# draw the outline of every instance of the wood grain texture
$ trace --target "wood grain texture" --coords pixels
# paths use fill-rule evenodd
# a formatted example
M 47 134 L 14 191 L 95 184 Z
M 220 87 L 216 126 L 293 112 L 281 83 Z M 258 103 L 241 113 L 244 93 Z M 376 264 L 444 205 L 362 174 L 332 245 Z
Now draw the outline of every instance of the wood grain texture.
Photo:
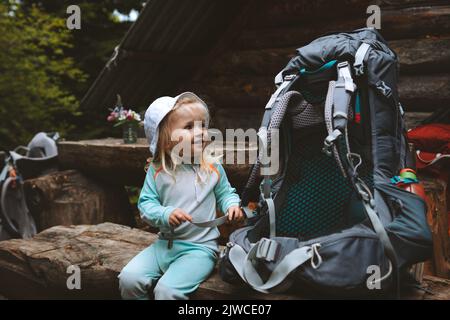
M 46 230 L 29 240 L 11 240 L 0 242 L 0 294 L 9 299 L 44 299 L 48 298 L 71 299 L 81 298 L 86 299 L 114 299 L 119 298 L 118 283 L 117 275 L 131 258 L 156 240 L 157 236 L 148 232 L 110 223 L 104 223 L 99 225 L 57 226 Z M 197 299 L 301 299 L 304 297 L 294 294 L 273 294 L 267 295 L 222 282 L 216 271 L 202 284 L 192 298 Z M 450 299 L 450 281 L 433 277 L 425 276 L 423 286 L 429 291 L 417 290 L 405 294 L 402 298 L 409 299 Z M 66 272 L 69 265 L 78 265 L 81 270 L 81 290 L 68 290 L 66 284 L 67 278 L 71 275 Z
M 133 225 L 134 220 L 126 191 L 122 186 L 112 185 L 100 182 L 86 176 L 75 170 L 67 170 L 46 175 L 33 179 L 25 180 L 24 185 L 28 206 L 37 224 L 38 232 L 50 227 L 58 225 L 97 224 L 103 222 L 112 222 L 127 225 Z

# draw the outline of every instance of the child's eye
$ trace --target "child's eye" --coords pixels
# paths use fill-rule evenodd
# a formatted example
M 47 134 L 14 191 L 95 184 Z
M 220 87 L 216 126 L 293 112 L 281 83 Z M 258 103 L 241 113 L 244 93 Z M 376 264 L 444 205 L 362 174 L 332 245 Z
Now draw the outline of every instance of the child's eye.
M 192 125 L 189 124 L 185 126 L 185 129 L 189 130 L 193 128 Z

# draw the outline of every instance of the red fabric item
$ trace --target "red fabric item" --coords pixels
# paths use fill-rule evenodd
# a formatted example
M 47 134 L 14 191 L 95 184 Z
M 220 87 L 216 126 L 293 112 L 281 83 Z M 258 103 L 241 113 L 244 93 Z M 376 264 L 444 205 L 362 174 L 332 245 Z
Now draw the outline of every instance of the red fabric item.
M 420 126 L 411 130 L 407 133 L 408 138 L 410 142 L 414 143 L 414 144 L 418 150 L 434 153 L 441 153 L 446 154 L 450 153 L 450 125 L 446 124 L 430 124 L 421 126 Z
M 408 131 L 407 135 L 410 142 L 412 142 L 417 150 L 416 159 L 416 165 L 419 170 L 429 166 L 430 168 L 435 166 L 435 164 L 440 166 L 441 164 L 445 167 L 446 162 L 448 165 L 450 154 L 450 125 L 446 124 L 431 124 L 427 125 L 423 125 Z M 435 168 L 436 171 L 441 169 Z
M 409 141 L 413 143 L 417 149 L 416 160 L 417 169 L 421 171 L 426 170 L 427 173 L 432 173 L 433 175 L 442 179 L 448 184 L 449 178 L 450 158 L 447 156 L 450 155 L 450 125 L 446 124 L 430 124 L 426 125 L 420 126 L 409 131 L 407 134 Z M 448 233 L 450 237 L 450 211 L 448 211 L 449 224 Z M 438 157 L 440 159 L 431 164 L 430 163 Z M 447 200 L 450 201 L 450 195 L 447 193 Z

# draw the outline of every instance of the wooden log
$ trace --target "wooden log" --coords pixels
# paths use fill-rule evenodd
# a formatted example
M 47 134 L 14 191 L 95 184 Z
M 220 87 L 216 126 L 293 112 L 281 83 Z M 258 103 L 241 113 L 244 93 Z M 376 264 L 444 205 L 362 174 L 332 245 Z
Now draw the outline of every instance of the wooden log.
M 144 169 L 146 160 L 149 156 L 148 145 L 145 139 L 138 139 L 137 144 L 124 144 L 122 139 L 109 139 L 90 140 L 80 141 L 58 141 L 59 163 L 62 169 L 77 169 L 90 176 L 107 181 L 108 183 L 120 185 L 142 185 L 145 175 Z
M 400 75 L 413 74 L 427 74 L 433 72 L 445 72 L 445 70 L 450 71 L 450 36 L 440 36 L 438 37 L 431 37 L 412 39 L 407 39 L 391 41 L 389 43 L 390 47 L 397 53 L 400 65 Z
M 258 128 L 262 120 L 264 109 L 246 109 L 248 110 L 240 109 L 233 109 L 235 108 L 227 109 L 224 108 L 215 113 L 215 118 L 216 128 L 223 130 L 234 127 L 243 128 L 244 130 L 248 128 Z M 407 129 L 411 129 L 421 125 L 422 120 L 423 121 L 433 114 L 430 112 L 405 112 L 404 118 Z
M 273 76 L 256 77 L 244 76 L 239 77 L 229 76 L 205 78 L 200 82 L 191 84 L 197 93 L 208 93 L 211 99 L 215 101 L 218 108 L 225 108 L 229 107 L 238 108 L 252 108 L 259 110 L 264 107 L 271 95 L 276 90 L 273 81 Z M 399 79 L 398 88 L 401 101 L 405 111 L 417 111 L 430 112 L 442 107 L 447 107 L 450 103 L 450 74 L 435 74 L 431 75 L 404 76 Z
M 425 275 L 422 282 L 421 287 L 424 289 L 414 289 L 409 293 L 408 293 L 401 299 L 414 300 L 449 300 L 450 294 L 450 280 L 432 276 L 428 275 Z
M 432 75 L 428 76 L 424 75 L 416 76 L 406 76 L 400 77 L 398 85 L 400 100 L 403 106 L 406 111 L 433 111 L 439 108 L 448 107 L 450 104 L 450 74 L 441 74 L 437 75 Z
M 432 115 L 432 113 L 426 112 L 405 112 L 404 121 L 405 119 L 406 128 L 408 129 L 412 129 L 420 125 L 421 125 L 422 120 L 423 121 Z
M 68 169 L 76 169 L 90 176 L 108 183 L 122 186 L 125 185 L 142 187 L 145 176 L 144 168 L 147 160 L 150 156 L 148 145 L 145 139 L 138 139 L 138 143 L 129 145 L 123 144 L 122 140 L 118 139 L 109 138 L 107 139 L 76 141 L 62 141 L 58 143 L 60 167 Z M 233 186 L 242 186 L 247 176 L 250 165 L 248 164 L 238 165 L 225 163 L 224 167 Z M 223 150 L 226 159 L 228 153 L 233 153 L 244 150 L 247 154 L 252 150 L 255 150 L 256 146 L 243 146 L 242 144 L 232 145 L 228 143 L 224 143 Z
M 318 37 L 325 34 L 338 31 L 343 32 L 365 27 L 368 16 L 365 11 L 361 11 L 359 15 L 354 15 L 350 18 L 345 17 L 343 18 L 339 17 L 335 20 L 327 19 L 326 22 L 318 16 L 314 16 L 316 22 L 307 22 L 303 23 L 300 18 L 297 25 L 288 27 L 252 29 L 245 30 L 239 38 L 234 43 L 233 49 L 246 50 L 282 47 L 303 46 Z M 410 8 L 381 10 L 381 34 L 388 40 L 392 40 L 430 36 L 438 36 L 450 33 L 450 6 L 446 5 L 442 6 L 427 6 Z
M 420 177 L 423 183 L 428 199 L 427 203 L 428 207 L 427 218 L 433 237 L 433 258 L 432 263 L 435 275 L 442 278 L 450 279 L 450 243 L 448 231 L 449 226 L 448 221 L 448 211 L 447 200 L 448 186 L 445 182 L 437 178 L 421 175 Z
M 48 229 L 39 234 L 29 241 L 25 240 L 0 241 L 0 294 L 11 299 L 79 298 L 90 299 L 113 299 L 120 298 L 117 275 L 124 266 L 138 253 L 156 240 L 156 235 L 136 229 L 110 223 L 105 223 L 95 226 L 75 226 L 67 227 L 59 226 Z M 202 284 L 196 294 L 197 298 L 213 299 L 220 298 L 237 299 L 243 296 L 255 299 L 279 299 L 294 298 L 286 295 L 274 295 L 268 296 L 230 285 L 221 281 L 215 271 L 208 281 Z M 81 271 L 81 290 L 69 290 L 66 284 L 68 276 L 67 269 L 71 264 L 79 267 Z
M 310 23 L 318 19 L 328 22 L 339 17 L 346 18 L 348 17 L 366 15 L 366 20 L 369 15 L 366 12 L 368 5 L 378 5 L 382 11 L 396 9 L 406 8 L 414 6 L 435 5 L 449 3 L 444 0 L 433 1 L 427 0 L 396 0 L 392 1 L 354 0 L 343 0 L 339 1 L 325 0 L 307 1 L 309 0 L 271 0 L 267 1 L 263 1 L 257 10 L 249 18 L 247 25 L 249 29 L 258 29 L 268 27 L 276 27 L 294 25 L 301 23 Z
M 37 235 L 30 241 L 25 241 L 21 239 L 0 242 L 0 292 L 8 298 L 17 299 L 78 298 L 119 298 L 117 274 L 121 269 L 132 257 L 151 243 L 156 239 L 156 235 L 127 227 L 110 223 L 105 223 L 94 226 L 58 226 L 48 229 Z M 71 275 L 67 273 L 67 268 L 72 265 L 78 266 L 81 270 L 81 290 L 68 290 L 67 285 L 67 278 Z
M 249 109 L 245 110 L 241 109 L 233 109 L 235 108 L 227 109 L 223 108 L 215 114 L 215 121 L 218 129 L 223 130 L 234 127 L 243 128 L 244 130 L 248 128 L 258 128 L 261 122 L 264 110 L 263 108 L 259 109 Z M 404 118 L 407 129 L 411 129 L 421 125 L 422 120 L 423 121 L 433 114 L 430 112 L 405 112 Z
M 236 75 L 263 76 L 275 75 L 283 68 L 284 68 L 291 58 L 295 56 L 297 47 L 279 48 L 269 48 L 257 50 L 237 50 L 225 52 L 210 68 L 208 72 L 209 75 L 219 76 L 230 75 L 236 77 Z M 440 37 L 433 37 L 414 39 L 395 40 L 389 42 L 390 47 L 397 53 L 400 65 L 400 74 L 402 75 L 422 73 L 426 74 L 434 72 L 441 72 L 445 70 L 450 70 L 450 36 L 442 36 Z
M 118 283 L 117 275 L 124 266 L 138 253 L 156 240 L 156 235 L 144 231 L 109 223 L 104 223 L 99 225 L 89 226 L 58 226 L 45 230 L 30 240 L 17 239 L 0 242 L 0 294 L 9 299 L 74 299 L 78 298 L 87 299 L 114 299 L 119 298 Z M 216 270 L 206 282 L 202 283 L 199 288 L 191 297 L 197 299 L 302 299 L 298 294 L 275 294 L 265 295 L 249 289 L 228 284 L 220 280 Z M 424 285 L 429 291 L 421 291 L 406 295 L 405 298 L 416 299 L 450 299 L 450 282 L 441 279 L 425 277 Z M 68 290 L 67 285 L 67 279 L 72 274 L 67 272 L 69 266 L 78 266 L 80 270 L 80 279 L 81 289 Z
M 68 170 L 50 174 L 33 179 L 26 180 L 24 184 L 25 193 L 30 211 L 35 219 L 39 231 L 58 225 L 92 224 L 96 224 L 104 222 L 112 222 L 127 225 L 134 225 L 134 220 L 128 198 L 124 188 L 120 186 L 110 185 L 93 180 L 74 170 Z

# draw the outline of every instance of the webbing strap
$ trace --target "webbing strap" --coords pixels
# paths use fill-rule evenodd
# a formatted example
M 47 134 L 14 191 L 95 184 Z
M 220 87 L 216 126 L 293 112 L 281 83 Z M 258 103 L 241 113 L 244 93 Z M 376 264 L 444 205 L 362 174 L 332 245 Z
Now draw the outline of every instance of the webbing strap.
M 324 151 L 329 154 L 332 153 L 345 178 L 349 177 L 361 198 L 367 215 L 371 222 L 374 230 L 377 234 L 383 246 L 386 255 L 390 263 L 390 270 L 385 277 L 388 277 L 392 271 L 392 264 L 397 267 L 397 257 L 386 231 L 375 210 L 374 200 L 369 188 L 357 175 L 357 168 L 361 163 L 361 157 L 357 154 L 351 152 L 348 138 L 347 121 L 347 116 L 351 100 L 351 96 L 355 88 L 347 62 L 338 64 L 339 72 L 338 82 L 330 81 L 329 88 L 325 105 L 325 119 L 328 135 L 324 142 Z M 342 134 L 345 139 L 347 156 L 346 167 L 341 159 L 336 143 L 336 141 Z M 352 160 L 355 156 L 359 159 L 359 163 L 355 166 Z M 347 171 L 351 174 L 348 175 L 346 168 L 347 166 L 352 170 Z
M 223 224 L 227 221 L 228 217 L 228 214 L 226 214 L 218 218 L 212 220 L 202 221 L 191 221 L 190 223 L 198 227 L 207 228 L 211 228 L 219 226 Z
M 360 76 L 364 74 L 364 65 L 363 65 L 366 56 L 370 47 L 370 45 L 366 43 L 362 43 L 357 50 L 355 56 L 355 61 L 353 67 L 354 67 L 354 71 L 356 76 Z
M 333 121 L 333 107 L 335 86 L 336 82 L 330 80 L 325 104 L 324 118 L 328 134 L 324 141 L 323 152 L 329 156 L 333 155 L 338 166 L 340 170 L 344 177 L 347 177 L 344 167 L 340 158 L 338 152 L 335 142 L 342 133 L 340 130 L 334 130 Z
M 268 208 L 269 218 L 269 223 L 270 237 L 275 237 L 276 233 L 276 216 L 275 205 L 273 200 L 271 196 L 267 197 L 269 198 L 264 198 L 264 200 L 266 203 Z
M 271 109 L 273 106 L 276 100 L 282 91 L 291 81 L 289 80 L 285 81 L 283 81 L 279 87 L 277 89 L 271 96 L 271 97 L 265 107 L 265 109 Z
M 230 248 L 229 255 L 230 262 L 233 265 L 240 277 L 254 289 L 260 292 L 267 293 L 275 287 L 283 283 L 286 285 L 292 284 L 292 280 L 286 279 L 290 273 L 318 254 L 317 249 L 321 246 L 317 244 L 310 246 L 305 246 L 294 250 L 287 254 L 275 268 L 266 282 L 263 281 L 253 264 L 257 259 L 256 255 L 258 251 L 259 242 L 250 249 L 248 255 L 240 245 L 235 245 Z

